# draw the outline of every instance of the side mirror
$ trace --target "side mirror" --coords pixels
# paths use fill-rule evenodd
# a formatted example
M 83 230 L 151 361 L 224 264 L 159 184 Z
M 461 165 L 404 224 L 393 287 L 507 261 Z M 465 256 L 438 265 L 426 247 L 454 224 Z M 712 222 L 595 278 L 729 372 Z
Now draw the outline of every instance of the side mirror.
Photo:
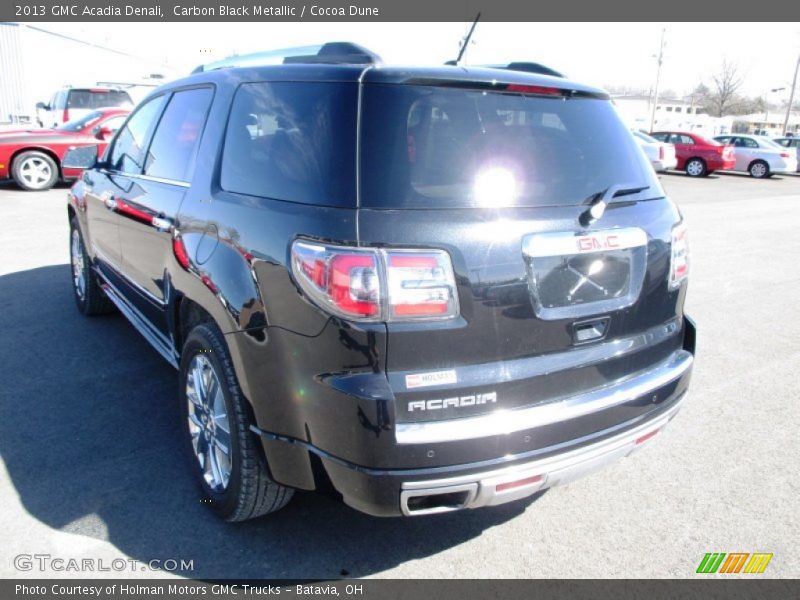
M 97 126 L 92 130 L 95 137 L 99 140 L 104 141 L 113 135 L 113 131 L 110 128 L 102 126 Z
M 48 110 L 49 108 L 47 104 L 43 102 L 37 102 L 36 105 L 36 109 L 41 110 Z
M 98 145 L 90 145 L 85 147 L 71 148 L 66 152 L 62 161 L 62 167 L 70 169 L 88 169 L 93 167 L 97 164 L 98 154 Z

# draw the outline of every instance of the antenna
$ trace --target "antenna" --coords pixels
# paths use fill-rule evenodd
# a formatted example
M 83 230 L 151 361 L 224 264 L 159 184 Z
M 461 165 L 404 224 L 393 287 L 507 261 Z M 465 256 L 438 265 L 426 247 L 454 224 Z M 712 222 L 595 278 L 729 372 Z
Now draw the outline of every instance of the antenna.
M 467 35 L 464 40 L 459 52 L 458 56 L 453 63 L 457 66 L 460 63 L 472 36 L 478 22 L 481 16 L 481 12 L 478 12 L 476 17 Z

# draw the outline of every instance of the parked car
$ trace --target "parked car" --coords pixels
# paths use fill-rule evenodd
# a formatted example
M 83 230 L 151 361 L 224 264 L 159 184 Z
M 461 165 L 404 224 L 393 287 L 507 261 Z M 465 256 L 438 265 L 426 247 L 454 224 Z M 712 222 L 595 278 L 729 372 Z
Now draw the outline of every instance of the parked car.
M 714 137 L 718 142 L 732 145 L 734 149 L 735 164 L 730 170 L 748 172 L 753 178 L 765 178 L 777 173 L 795 172 L 797 168 L 797 159 L 795 154 L 767 138 L 753 135 L 738 134 Z
M 793 148 L 795 151 L 795 156 L 798 162 L 798 166 L 795 172 L 800 172 L 800 137 L 786 137 L 776 138 L 772 141 L 785 148 L 789 149 L 789 153 Z
M 733 155 L 733 149 L 695 133 L 685 132 L 658 131 L 649 134 L 654 138 L 660 141 L 673 144 L 675 148 L 677 159 L 677 168 L 685 171 L 690 177 L 702 177 L 719 170 L 731 169 L 735 164 L 735 159 Z
M 62 168 L 62 159 L 69 148 L 81 147 L 99 144 L 99 151 L 103 150 L 114 133 L 122 124 L 129 113 L 128 109 L 113 108 L 94 111 L 82 117 L 50 130 L 38 129 L 0 131 L 0 180 L 11 178 L 24 190 L 33 191 L 43 191 L 51 188 L 59 179 L 70 180 L 79 177 L 82 171 L 78 169 Z
M 52 128 L 83 117 L 101 108 L 125 108 L 130 110 L 134 104 L 128 92 L 124 90 L 110 87 L 74 88 L 65 87 L 53 94 L 49 103 L 37 102 L 37 118 L 41 127 Z
M 676 168 L 677 166 L 677 158 L 674 145 L 660 141 L 639 130 L 632 130 L 635 139 L 644 152 L 656 172 L 660 172 Z
M 351 507 L 375 515 L 419 515 L 501 504 L 571 480 L 643 447 L 675 416 L 685 396 L 693 363 L 695 328 L 683 311 L 689 269 L 686 224 L 603 91 L 564 79 L 510 70 L 461 67 L 373 68 L 363 49 L 342 44 L 277 65 L 206 69 L 157 89 L 137 107 L 99 162 L 90 148 L 71 151 L 66 161 L 89 169 L 72 188 L 68 205 L 74 298 L 79 312 L 91 316 L 117 308 L 178 372 L 183 442 L 207 504 L 228 521 L 255 517 L 284 507 L 295 490 L 334 489 Z

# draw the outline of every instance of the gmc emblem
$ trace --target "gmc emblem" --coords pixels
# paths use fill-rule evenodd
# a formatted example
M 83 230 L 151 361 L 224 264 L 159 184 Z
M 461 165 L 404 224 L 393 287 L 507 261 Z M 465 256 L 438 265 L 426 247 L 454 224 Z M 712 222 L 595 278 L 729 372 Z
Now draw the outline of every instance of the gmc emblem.
M 579 252 L 592 252 L 600 250 L 612 249 L 616 249 L 620 247 L 619 237 L 615 234 L 609 234 L 611 235 L 597 236 L 584 236 L 576 238 Z

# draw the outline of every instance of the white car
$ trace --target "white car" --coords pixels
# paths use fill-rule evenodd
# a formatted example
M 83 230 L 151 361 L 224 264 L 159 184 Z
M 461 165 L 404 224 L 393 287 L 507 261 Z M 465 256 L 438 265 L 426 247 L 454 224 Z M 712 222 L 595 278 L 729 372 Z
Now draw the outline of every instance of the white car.
M 736 163 L 732 170 L 747 172 L 754 178 L 762 178 L 769 177 L 776 173 L 791 173 L 797 171 L 798 165 L 797 156 L 789 150 L 777 144 L 766 137 L 742 134 L 717 136 L 716 141 L 733 146 Z
M 781 137 L 779 138 L 774 138 L 772 141 L 783 147 L 788 149 L 790 153 L 792 149 L 794 149 L 798 163 L 797 172 L 800 172 L 800 137 Z
M 48 129 L 57 127 L 70 121 L 82 118 L 100 108 L 133 108 L 133 103 L 128 91 L 107 87 L 78 88 L 66 87 L 54 93 L 49 103 L 38 102 L 36 106 L 37 110 L 37 116 L 40 126 Z
M 632 134 L 650 161 L 655 171 L 659 172 L 677 168 L 677 160 L 675 146 L 672 144 L 662 142 L 638 130 L 632 130 Z

